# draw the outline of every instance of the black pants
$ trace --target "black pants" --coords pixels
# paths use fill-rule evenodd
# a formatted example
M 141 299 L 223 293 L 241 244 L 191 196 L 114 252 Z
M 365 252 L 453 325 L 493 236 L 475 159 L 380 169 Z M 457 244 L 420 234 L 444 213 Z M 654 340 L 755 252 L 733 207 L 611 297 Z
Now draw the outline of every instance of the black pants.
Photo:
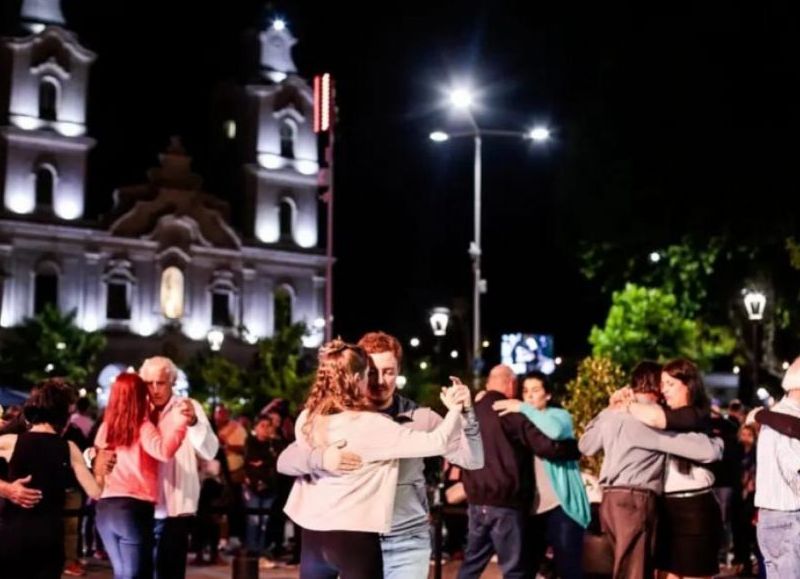
M 186 560 L 188 549 L 188 537 L 193 518 L 189 516 L 181 516 L 155 520 L 154 534 L 155 538 L 154 560 L 155 564 L 154 579 L 184 579 L 186 571 Z
M 302 547 L 300 567 L 300 579 L 371 579 L 381 578 L 383 574 L 382 556 L 379 535 L 375 533 L 347 531 L 315 531 L 302 529 Z

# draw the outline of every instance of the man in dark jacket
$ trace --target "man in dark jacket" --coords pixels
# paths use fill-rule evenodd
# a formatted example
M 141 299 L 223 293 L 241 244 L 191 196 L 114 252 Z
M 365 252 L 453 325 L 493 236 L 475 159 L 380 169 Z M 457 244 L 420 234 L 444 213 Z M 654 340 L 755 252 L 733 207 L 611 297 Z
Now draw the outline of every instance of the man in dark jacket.
M 469 517 L 468 543 L 463 564 L 458 575 L 459 579 L 478 579 L 493 555 L 497 554 L 504 579 L 522 578 L 528 576 L 523 535 L 535 488 L 533 469 L 533 454 L 552 460 L 573 460 L 579 457 L 576 440 L 554 441 L 548 438 L 521 414 L 515 413 L 500 416 L 492 408 L 494 401 L 514 397 L 516 392 L 516 378 L 510 367 L 501 364 L 491 370 L 483 397 L 474 405 L 483 441 L 485 468 L 463 472 L 463 480 L 469 503 L 468 513 Z

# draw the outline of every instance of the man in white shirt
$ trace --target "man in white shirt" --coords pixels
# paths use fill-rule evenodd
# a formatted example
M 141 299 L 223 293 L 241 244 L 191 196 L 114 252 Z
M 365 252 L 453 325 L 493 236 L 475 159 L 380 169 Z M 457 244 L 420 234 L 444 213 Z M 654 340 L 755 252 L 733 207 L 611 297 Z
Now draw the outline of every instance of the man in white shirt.
M 191 405 L 180 405 L 181 399 L 173 395 L 173 389 L 177 376 L 177 368 L 168 357 L 155 357 L 145 360 L 138 373 L 147 385 L 153 410 L 153 417 L 159 421 L 171 411 L 183 411 L 190 417 L 186 436 L 174 457 L 169 462 L 159 464 L 159 497 L 155 512 L 155 532 L 154 579 L 183 579 L 185 575 L 186 558 L 188 549 L 188 536 L 191 519 L 196 513 L 200 490 L 197 462 L 197 455 L 206 460 L 212 460 L 218 451 L 219 443 L 200 404 L 190 398 Z
M 758 437 L 755 506 L 759 508 L 757 529 L 758 543 L 763 555 L 768 579 L 782 579 L 790 577 L 800 577 L 800 543 L 797 539 L 800 532 L 800 441 L 786 436 L 764 425 Z M 796 358 L 781 381 L 787 395 L 770 410 L 800 418 L 800 358 Z

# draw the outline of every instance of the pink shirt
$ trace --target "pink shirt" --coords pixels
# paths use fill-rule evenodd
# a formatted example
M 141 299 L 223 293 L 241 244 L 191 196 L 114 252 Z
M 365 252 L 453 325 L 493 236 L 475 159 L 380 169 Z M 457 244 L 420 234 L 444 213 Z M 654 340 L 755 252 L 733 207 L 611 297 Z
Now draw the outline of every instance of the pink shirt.
M 116 448 L 116 463 L 111 473 L 106 476 L 105 483 L 101 498 L 120 497 L 128 497 L 155 503 L 158 498 L 158 489 L 157 485 L 159 462 L 166 462 L 172 458 L 180 446 L 186 434 L 187 420 L 183 415 L 176 411 L 161 419 L 158 428 L 147 419 L 141 424 L 138 438 L 132 445 Z M 106 445 L 107 427 L 104 422 L 98 430 L 95 445 L 103 449 Z

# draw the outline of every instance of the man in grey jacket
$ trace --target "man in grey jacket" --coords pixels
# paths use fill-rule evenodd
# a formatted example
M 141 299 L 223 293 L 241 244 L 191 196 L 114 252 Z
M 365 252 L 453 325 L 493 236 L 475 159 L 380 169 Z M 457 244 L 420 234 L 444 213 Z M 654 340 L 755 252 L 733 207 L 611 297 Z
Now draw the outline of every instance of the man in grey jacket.
M 398 485 L 394 506 L 392 527 L 389 533 L 381 537 L 385 579 L 417 579 L 428 576 L 431 552 L 427 497 L 423 459 L 402 459 L 399 463 Z M 368 398 L 374 409 L 390 416 L 396 421 L 416 430 L 433 431 L 443 419 L 429 408 L 418 407 L 414 402 L 398 394 L 396 382 L 402 358 L 402 347 L 396 338 L 382 332 L 372 332 L 364 335 L 358 343 L 370 356 L 371 362 Z M 483 468 L 483 449 L 478 423 L 471 408 L 462 417 L 462 430 L 450 442 L 445 459 L 468 470 Z M 279 458 L 278 468 L 284 475 L 299 476 L 326 468 L 335 469 L 338 465 L 337 443 L 331 447 L 306 454 L 296 443 L 287 448 Z M 344 458 L 354 464 L 354 456 Z M 331 455 L 337 456 L 329 461 Z
M 657 516 L 655 498 L 662 493 L 666 453 L 704 463 L 712 462 L 722 458 L 723 442 L 698 433 L 675 434 L 650 428 L 632 416 L 623 407 L 605 409 L 590 422 L 579 442 L 579 450 L 590 457 L 603 450 L 604 458 L 599 480 L 604 489 L 600 511 L 601 525 L 614 549 L 614 579 L 636 579 L 653 576 L 653 554 Z M 659 399 L 661 364 L 644 361 L 633 370 L 631 384 L 637 402 L 654 403 Z

